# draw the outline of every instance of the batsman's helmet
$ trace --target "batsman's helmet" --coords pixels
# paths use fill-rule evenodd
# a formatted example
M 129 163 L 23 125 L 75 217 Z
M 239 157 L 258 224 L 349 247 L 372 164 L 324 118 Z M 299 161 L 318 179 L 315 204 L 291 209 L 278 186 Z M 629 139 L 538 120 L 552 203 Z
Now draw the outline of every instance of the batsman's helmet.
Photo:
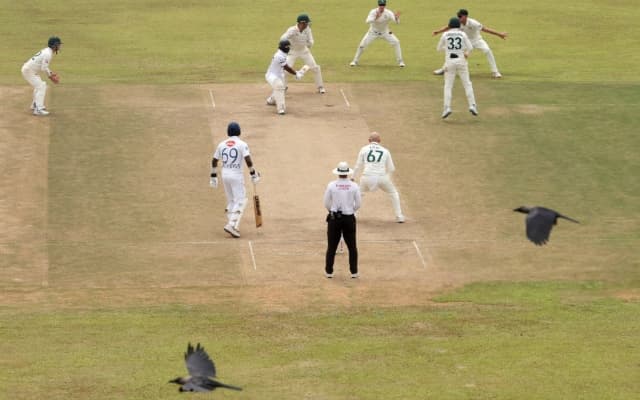
M 287 53 L 289 52 L 291 43 L 290 42 L 289 40 L 285 39 L 284 39 L 279 42 L 278 48 L 284 52 Z
M 454 17 L 450 19 L 448 25 L 449 28 L 460 28 L 461 24 L 459 19 L 455 17 Z
M 239 124 L 236 122 L 232 122 L 228 124 L 227 132 L 228 136 L 238 136 L 241 134 L 241 130 Z
M 309 17 L 308 14 L 303 14 L 305 13 L 301 14 L 297 17 L 297 21 L 298 23 L 303 22 L 308 24 L 311 22 Z
M 49 48 L 53 48 L 56 46 L 60 46 L 61 43 L 62 45 L 62 42 L 60 38 L 56 36 L 53 36 L 48 39 L 48 46 Z

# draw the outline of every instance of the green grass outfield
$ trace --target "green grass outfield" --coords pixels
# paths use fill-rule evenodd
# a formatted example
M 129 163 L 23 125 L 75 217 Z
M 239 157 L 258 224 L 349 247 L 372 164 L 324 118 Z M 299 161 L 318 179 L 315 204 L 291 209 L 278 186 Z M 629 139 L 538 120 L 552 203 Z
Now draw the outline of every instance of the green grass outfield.
M 19 66 L 54 33 L 66 43 L 52 64 L 64 81 L 47 95 L 60 111 L 51 121 L 44 194 L 33 215 L 46 212 L 46 221 L 33 220 L 34 237 L 19 241 L 0 231 L 0 399 L 178 399 L 176 388 L 165 382 L 184 372 L 181 357 L 188 341 L 201 341 L 217 362 L 221 381 L 245 387 L 243 392 L 217 392 L 206 397 L 254 399 L 635 399 L 640 391 L 640 267 L 637 250 L 640 244 L 640 144 L 636 123 L 640 108 L 640 46 L 628 27 L 640 14 L 633 1 L 499 1 L 443 5 L 434 1 L 389 0 L 389 9 L 403 11 L 402 24 L 396 29 L 408 67 L 402 71 L 393 65 L 392 50 L 384 43 L 375 43 L 365 52 L 357 69 L 347 67 L 366 28 L 363 20 L 376 1 L 188 1 L 19 2 L 0 0 L 3 38 L 0 42 L 0 85 L 6 89 L 23 89 Z M 332 299 L 323 288 L 304 288 L 299 305 L 284 301 L 267 308 L 260 288 L 212 282 L 212 266 L 234 255 L 235 247 L 203 253 L 166 249 L 171 241 L 201 239 L 206 225 L 194 208 L 182 207 L 199 193 L 157 196 L 156 187 L 202 171 L 188 170 L 189 147 L 180 147 L 180 137 L 158 131 L 157 123 L 179 132 L 185 122 L 207 127 L 207 119 L 192 105 L 196 84 L 260 83 L 281 33 L 304 11 L 310 13 L 316 44 L 313 50 L 328 85 L 351 84 L 367 125 L 394 134 L 394 149 L 402 143 L 414 151 L 405 157 L 394 151 L 403 201 L 425 222 L 436 260 L 471 284 L 426 293 L 409 305 L 395 303 L 393 289 L 379 284 L 371 294 L 348 284 Z M 481 116 L 439 123 L 442 81 L 430 73 L 443 63 L 431 33 L 462 7 L 491 28 L 510 32 L 507 41 L 485 34 L 505 79 L 491 81 L 484 56 L 475 53 L 470 64 Z M 530 202 L 554 207 L 583 222 L 578 226 L 559 223 L 547 248 L 536 249 L 523 238 L 522 218 L 508 209 Z M 25 109 L 26 98 L 2 97 L 0 152 L 8 175 L 20 176 L 20 169 L 8 161 L 16 148 L 7 147 L 7 133 L 39 134 Z M 131 88 L 171 102 L 171 113 L 159 108 L 136 108 L 108 97 Z M 27 176 L 19 186 L 0 185 L 0 208 L 10 212 L 36 205 L 11 203 L 35 177 Z M 432 176 L 439 167 L 449 187 L 458 187 L 447 203 L 422 205 L 441 198 Z M 49 259 L 48 286 L 41 286 L 35 254 Z M 148 149 L 176 148 L 179 169 Z M 446 210 L 482 210 L 452 222 Z M 410 187 L 433 187 L 425 197 L 411 195 Z M 21 168 L 37 161 L 37 152 L 17 161 Z M 23 281 L 7 279 L 12 270 L 27 271 Z M 184 285 L 163 289 L 164 280 L 184 280 Z M 25 125 L 4 110 L 24 112 Z M 397 102 L 386 106 L 382 93 L 393 95 Z M 185 264 L 198 274 L 179 276 Z M 235 276 L 220 274 L 214 278 L 231 282 Z M 463 99 L 458 82 L 453 101 Z M 207 137 L 189 146 L 209 146 Z M 266 285 L 265 292 L 277 292 L 282 287 Z M 429 224 L 447 228 L 429 231 Z

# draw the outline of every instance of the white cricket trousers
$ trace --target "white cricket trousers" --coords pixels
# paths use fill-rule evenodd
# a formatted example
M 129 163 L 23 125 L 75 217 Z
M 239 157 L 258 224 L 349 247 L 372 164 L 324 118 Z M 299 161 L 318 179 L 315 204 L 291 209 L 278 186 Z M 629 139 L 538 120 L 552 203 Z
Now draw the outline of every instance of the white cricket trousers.
M 399 63 L 403 62 L 401 48 L 399 39 L 393 33 L 389 32 L 377 32 L 370 29 L 364 36 L 359 45 L 354 58 L 354 62 L 358 63 L 360 57 L 366 48 L 374 41 L 378 39 L 384 39 L 393 47 L 395 52 L 396 62 Z
M 314 71 L 314 76 L 316 87 L 320 88 L 324 86 L 320 66 L 316 62 L 310 51 L 308 49 L 302 52 L 291 50 L 287 56 L 287 64 L 292 68 L 294 68 L 295 62 L 298 58 L 301 58 L 304 64 L 310 66 L 310 71 Z
M 390 179 L 389 175 L 363 175 L 360 179 L 360 188 L 362 193 L 375 191 L 379 188 L 390 195 L 392 205 L 396 218 L 402 217 L 399 193 Z
M 265 77 L 266 81 L 270 84 L 273 89 L 270 98 L 274 100 L 276 104 L 278 112 L 282 111 L 283 113 L 286 109 L 285 100 L 285 90 L 286 84 L 282 78 L 274 75 L 266 75 Z
M 482 38 L 478 40 L 472 42 L 472 44 L 474 49 L 478 49 L 484 53 L 486 57 L 492 73 L 499 73 L 497 66 L 493 53 L 488 45 Z
M 222 180 L 227 200 L 227 215 L 229 223 L 239 229 L 239 223 L 247 203 L 246 193 L 244 183 L 244 176 L 241 174 L 225 174 L 223 173 Z
M 476 104 L 471 79 L 470 81 L 469 74 L 468 65 L 466 58 L 460 57 L 462 58 L 449 59 L 445 62 L 444 83 L 444 110 L 451 108 L 452 92 L 455 78 L 457 74 L 462 82 L 468 102 L 469 107 L 475 106 Z
M 35 103 L 36 109 L 41 109 L 45 107 L 44 104 L 47 86 L 47 83 L 41 78 L 39 74 L 34 72 L 30 69 L 25 66 L 23 66 L 21 71 L 24 78 L 33 88 L 33 93 L 32 104 Z

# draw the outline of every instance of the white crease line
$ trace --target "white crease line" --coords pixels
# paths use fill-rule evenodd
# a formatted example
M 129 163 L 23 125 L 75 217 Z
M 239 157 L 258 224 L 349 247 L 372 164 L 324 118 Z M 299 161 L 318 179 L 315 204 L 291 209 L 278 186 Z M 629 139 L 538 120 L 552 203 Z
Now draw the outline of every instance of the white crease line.
M 345 93 L 343 89 L 340 89 L 340 91 L 342 95 L 347 107 L 350 108 L 350 104 Z
M 209 90 L 210 98 L 211 99 L 212 109 L 215 111 L 216 106 L 214 98 L 213 92 L 210 88 Z
M 422 264 L 425 269 L 427 268 L 427 264 L 417 244 L 415 240 L 414 239 L 413 244 L 417 252 Z
M 254 252 L 253 250 L 252 241 L 248 241 L 250 252 L 254 269 L 254 270 L 258 270 L 257 269 Z

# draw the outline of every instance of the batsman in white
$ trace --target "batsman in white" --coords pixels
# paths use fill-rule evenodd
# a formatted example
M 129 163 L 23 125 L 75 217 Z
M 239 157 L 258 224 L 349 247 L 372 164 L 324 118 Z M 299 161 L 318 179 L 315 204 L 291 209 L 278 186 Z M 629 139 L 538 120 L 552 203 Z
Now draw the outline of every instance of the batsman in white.
M 44 116 L 49 114 L 45 106 L 45 99 L 47 87 L 47 83 L 41 78 L 40 73 L 45 72 L 50 79 L 57 84 L 57 76 L 54 72 L 50 70 L 50 65 L 54 52 L 56 55 L 61 48 L 62 42 L 60 38 L 56 36 L 51 36 L 48 41 L 48 47 L 41 50 L 24 63 L 21 70 L 24 79 L 34 88 L 31 106 L 34 115 L 40 116 Z
M 362 147 L 358 155 L 354 169 L 353 176 L 354 181 L 359 172 L 363 172 L 360 181 L 360 187 L 362 192 L 376 191 L 379 188 L 389 194 L 397 222 L 402 223 L 406 221 L 401 209 L 399 193 L 395 187 L 391 179 L 391 174 L 396 170 L 389 150 L 384 147 L 380 144 L 381 138 L 377 132 L 372 132 L 369 137 L 369 144 Z
M 502 78 L 501 74 L 498 70 L 494 56 L 490 48 L 486 42 L 482 37 L 480 32 L 484 32 L 492 34 L 501 38 L 504 40 L 508 36 L 507 32 L 499 32 L 485 26 L 476 20 L 468 17 L 468 11 L 465 9 L 460 9 L 457 14 L 457 16 L 461 23 L 461 30 L 467 35 L 473 46 L 473 48 L 481 50 L 486 56 L 493 78 Z M 434 36 L 439 34 L 448 30 L 449 26 L 445 26 L 433 32 Z M 434 75 L 444 75 L 444 67 L 434 71 Z
M 285 91 L 286 85 L 284 71 L 296 76 L 296 80 L 300 80 L 304 76 L 304 72 L 294 70 L 287 64 L 287 54 L 289 53 L 291 44 L 290 41 L 285 39 L 279 41 L 278 49 L 274 55 L 265 76 L 266 81 L 270 84 L 273 90 L 271 96 L 268 97 L 266 101 L 267 105 L 276 105 L 278 115 L 284 115 L 286 111 L 285 96 Z
M 452 112 L 451 108 L 452 90 L 456 74 L 460 76 L 466 95 L 468 102 L 469 110 L 472 115 L 477 116 L 478 114 L 473 88 L 469 76 L 468 64 L 467 59 L 473 48 L 472 44 L 466 34 L 460 30 L 460 20 L 454 17 L 450 19 L 448 26 L 449 30 L 442 35 L 437 46 L 437 51 L 445 51 L 444 84 L 444 110 L 442 116 L 443 119 L 448 117 Z
M 281 40 L 289 40 L 291 44 L 291 49 L 287 57 L 287 64 L 293 68 L 297 59 L 301 58 L 304 64 L 308 66 L 310 70 L 314 72 L 315 83 L 319 93 L 322 94 L 326 93 L 324 86 L 320 67 L 316 62 L 309 49 L 314 45 L 314 39 L 310 25 L 311 21 L 308 14 L 300 14 L 297 18 L 297 24 L 288 28 L 286 32 L 281 36 Z
M 255 171 L 247 143 L 240 139 L 241 131 L 239 124 L 235 122 L 228 123 L 227 132 L 228 138 L 218 144 L 212 159 L 212 168 L 210 178 L 210 186 L 217 189 L 218 183 L 217 170 L 218 162 L 222 160 L 222 180 L 227 200 L 227 205 L 226 207 L 228 222 L 223 229 L 236 239 L 240 237 L 239 225 L 248 201 L 244 184 L 243 159 L 249 169 L 250 176 L 253 183 L 257 183 L 260 179 L 260 175 Z
M 400 13 L 386 9 L 386 0 L 378 0 L 378 7 L 371 10 L 365 22 L 371 26 L 364 36 L 360 43 L 353 60 L 349 65 L 353 67 L 357 65 L 361 56 L 364 51 L 371 43 L 377 39 L 385 39 L 394 48 L 396 60 L 400 67 L 406 67 L 403 59 L 399 40 L 393 32 L 389 30 L 389 23 L 394 20 L 396 24 L 400 24 Z

